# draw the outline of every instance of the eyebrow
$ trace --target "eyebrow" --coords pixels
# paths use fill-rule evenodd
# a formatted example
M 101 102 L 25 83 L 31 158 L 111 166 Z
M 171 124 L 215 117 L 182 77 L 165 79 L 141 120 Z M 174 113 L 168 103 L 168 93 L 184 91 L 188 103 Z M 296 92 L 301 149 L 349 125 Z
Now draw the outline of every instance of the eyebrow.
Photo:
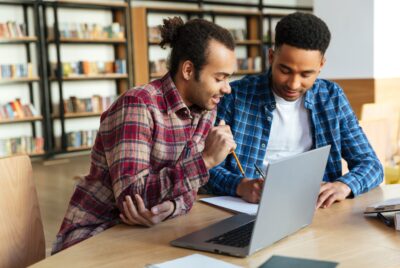
M 214 74 L 217 75 L 222 75 L 228 77 L 230 77 L 232 74 L 227 73 L 223 72 L 218 72 Z
M 307 70 L 301 71 L 301 73 L 305 73 L 310 74 L 317 72 L 316 71 L 312 69 L 313 70 Z M 284 64 L 279 64 L 280 67 L 290 70 L 292 70 L 292 69 Z

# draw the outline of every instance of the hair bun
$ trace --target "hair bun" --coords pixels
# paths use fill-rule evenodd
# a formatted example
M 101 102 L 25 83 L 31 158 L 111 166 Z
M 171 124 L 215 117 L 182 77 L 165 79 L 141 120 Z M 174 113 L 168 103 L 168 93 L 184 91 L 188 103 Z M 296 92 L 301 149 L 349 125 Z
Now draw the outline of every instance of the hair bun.
M 161 34 L 162 40 L 160 43 L 160 45 L 163 49 L 166 44 L 170 44 L 171 47 L 174 47 L 175 42 L 177 38 L 179 31 L 180 28 L 184 26 L 184 23 L 181 17 L 176 17 L 165 19 L 163 21 L 163 25 L 159 26 Z

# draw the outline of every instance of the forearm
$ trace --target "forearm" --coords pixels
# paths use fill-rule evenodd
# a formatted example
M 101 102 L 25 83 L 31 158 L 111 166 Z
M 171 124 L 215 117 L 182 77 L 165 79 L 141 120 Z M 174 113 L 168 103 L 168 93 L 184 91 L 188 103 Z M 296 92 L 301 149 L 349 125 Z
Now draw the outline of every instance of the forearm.
M 237 188 L 240 182 L 243 178 L 243 176 L 231 172 L 222 166 L 224 165 L 222 164 L 210 170 L 210 177 L 209 181 L 207 185 L 207 189 L 211 191 L 211 193 L 218 195 L 222 195 L 237 196 Z
M 158 171 L 156 171 L 150 167 L 139 173 L 139 176 L 133 176 L 130 184 L 120 193 L 116 199 L 118 207 L 122 209 L 122 204 L 126 195 L 132 195 L 137 194 L 141 195 L 147 208 L 150 208 L 167 200 L 172 200 L 193 191 L 197 193 L 197 189 L 208 181 L 209 175 L 202 158 L 201 153 L 193 151 L 193 154 L 189 154 L 184 151 L 181 159 L 173 167 L 166 167 Z M 187 206 L 191 207 L 191 203 Z M 189 200 L 188 198 L 183 200 Z
M 356 196 L 369 191 L 379 185 L 383 180 L 383 169 L 381 164 L 377 158 L 372 156 L 365 157 L 360 157 L 361 161 L 354 164 L 350 162 L 349 169 L 350 171 L 346 174 L 337 180 L 344 183 L 349 186 L 352 192 L 353 196 Z

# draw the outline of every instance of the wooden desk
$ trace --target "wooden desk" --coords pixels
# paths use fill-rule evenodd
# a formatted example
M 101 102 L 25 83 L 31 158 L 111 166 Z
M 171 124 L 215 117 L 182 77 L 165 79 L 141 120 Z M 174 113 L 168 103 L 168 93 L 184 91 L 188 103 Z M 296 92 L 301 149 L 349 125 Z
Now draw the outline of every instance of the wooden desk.
M 119 225 L 68 249 L 37 263 L 34 267 L 65 267 L 73 265 L 77 267 L 141 267 L 149 263 L 158 263 L 196 253 L 200 253 L 232 263 L 246 267 L 257 267 L 274 254 L 334 261 L 340 262 L 339 267 L 400 267 L 400 233 L 386 226 L 380 221 L 375 218 L 364 218 L 363 211 L 367 205 L 387 199 L 400 196 L 400 185 L 385 185 L 355 199 L 349 200 L 334 204 L 331 208 L 318 210 L 311 226 L 304 229 L 247 258 L 237 258 L 173 247 L 169 245 L 169 241 L 218 221 L 231 215 L 231 214 L 216 208 L 197 202 L 189 214 L 163 223 L 153 228 L 144 228 Z

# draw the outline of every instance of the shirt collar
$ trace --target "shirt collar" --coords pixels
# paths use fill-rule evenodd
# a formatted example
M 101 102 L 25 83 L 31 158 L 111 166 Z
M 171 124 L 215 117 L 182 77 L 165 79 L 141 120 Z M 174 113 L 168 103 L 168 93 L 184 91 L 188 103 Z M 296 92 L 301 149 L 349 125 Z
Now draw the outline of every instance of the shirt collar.
M 207 110 L 201 108 L 195 105 L 189 108 L 184 102 L 169 72 L 161 78 L 162 90 L 167 106 L 167 114 L 176 113 L 179 111 L 183 112 L 187 111 L 188 114 L 194 113 L 199 114 L 203 114 L 207 112 Z
M 167 112 L 168 114 L 175 113 L 180 110 L 189 110 L 187 106 L 184 102 L 171 77 L 169 72 L 160 79 L 161 81 L 162 87 L 161 89 L 164 94 L 164 98 L 166 102 L 167 106 Z
M 272 71 L 270 67 L 264 78 L 264 83 L 261 84 L 266 84 L 266 85 L 269 90 L 264 91 L 266 95 L 266 104 L 268 108 L 268 109 L 272 111 L 276 107 L 276 103 L 275 98 L 273 94 L 272 87 L 271 82 L 272 84 Z M 314 93 L 317 87 L 319 86 L 318 79 L 314 83 L 311 89 L 307 90 L 304 97 L 305 107 L 311 110 L 314 104 Z

